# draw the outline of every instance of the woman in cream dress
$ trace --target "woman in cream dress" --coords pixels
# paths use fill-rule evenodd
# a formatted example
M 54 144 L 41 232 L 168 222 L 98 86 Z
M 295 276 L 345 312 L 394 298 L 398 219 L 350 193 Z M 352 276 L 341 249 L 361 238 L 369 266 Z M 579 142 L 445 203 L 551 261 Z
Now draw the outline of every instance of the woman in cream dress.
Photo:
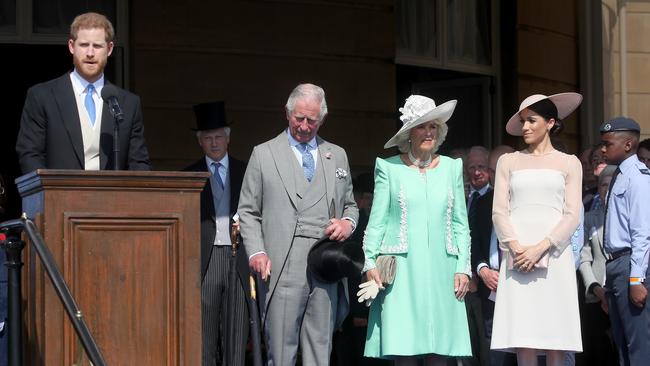
M 582 95 L 575 93 L 563 93 L 549 96 L 533 95 L 523 101 L 518 112 L 508 121 L 506 129 L 509 134 L 522 137 L 528 147 L 521 151 L 503 155 L 497 163 L 494 193 L 493 216 L 494 226 L 503 252 L 496 300 L 491 348 L 498 350 L 515 350 L 519 366 L 537 365 L 537 353 L 545 353 L 548 366 L 563 365 L 566 351 L 581 352 L 582 348 L 574 260 L 569 244 L 571 235 L 575 232 L 580 220 L 582 169 L 578 158 L 553 149 L 550 136 L 561 129 L 560 119 L 564 119 L 581 103 Z

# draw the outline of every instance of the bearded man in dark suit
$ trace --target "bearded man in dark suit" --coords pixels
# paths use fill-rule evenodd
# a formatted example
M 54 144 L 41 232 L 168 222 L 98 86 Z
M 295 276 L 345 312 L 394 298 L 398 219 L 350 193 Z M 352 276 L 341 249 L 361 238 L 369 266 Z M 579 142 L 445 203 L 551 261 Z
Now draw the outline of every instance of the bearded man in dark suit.
M 56 169 L 105 170 L 114 168 L 113 144 L 114 119 L 101 95 L 103 88 L 110 84 L 103 76 L 108 57 L 112 53 L 114 32 L 112 24 L 105 16 L 95 13 L 85 13 L 76 17 L 71 25 L 68 47 L 73 57 L 74 70 L 60 77 L 34 86 L 28 90 L 23 110 L 16 148 L 22 172 L 27 173 L 37 169 Z M 117 87 L 117 102 L 123 111 L 124 118 L 119 125 L 119 168 L 131 170 L 150 170 L 149 156 L 145 144 L 141 109 L 139 96 Z

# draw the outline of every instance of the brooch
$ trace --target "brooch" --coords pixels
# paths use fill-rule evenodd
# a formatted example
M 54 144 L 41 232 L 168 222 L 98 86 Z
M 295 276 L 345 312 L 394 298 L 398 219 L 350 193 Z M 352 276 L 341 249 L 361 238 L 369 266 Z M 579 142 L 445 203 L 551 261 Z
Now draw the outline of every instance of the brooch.
M 327 152 L 325 155 L 326 160 L 327 159 L 331 159 L 332 158 L 332 154 L 331 152 Z
M 337 178 L 342 179 L 347 177 L 348 176 L 348 172 L 344 169 L 341 168 L 337 168 L 335 172 Z

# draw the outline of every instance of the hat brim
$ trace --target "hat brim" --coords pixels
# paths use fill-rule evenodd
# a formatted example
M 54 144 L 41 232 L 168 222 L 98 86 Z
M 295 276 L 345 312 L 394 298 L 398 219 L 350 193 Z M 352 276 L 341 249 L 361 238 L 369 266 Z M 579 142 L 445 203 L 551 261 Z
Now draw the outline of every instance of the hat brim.
M 400 139 L 403 135 L 408 134 L 411 129 L 424 123 L 438 119 L 445 123 L 450 119 L 455 109 L 458 100 L 450 100 L 436 107 L 421 117 L 409 123 L 405 123 L 396 134 L 385 143 L 384 148 L 387 149 L 398 145 Z
M 573 92 L 568 92 L 564 93 L 560 93 L 533 100 L 528 103 L 522 103 L 519 109 L 508 121 L 506 125 L 506 130 L 510 135 L 517 136 L 522 136 L 523 134 L 521 120 L 519 115 L 523 110 L 536 103 L 542 100 L 547 99 L 554 103 L 558 111 L 558 119 L 563 120 L 573 112 L 581 103 L 583 98 L 581 94 Z
M 330 240 L 329 237 L 324 237 L 314 244 L 310 250 L 308 256 L 308 269 L 316 278 L 323 282 L 331 283 L 339 281 L 340 279 L 354 275 L 360 275 L 364 264 L 365 258 L 362 246 L 358 243 L 351 241 L 341 242 Z

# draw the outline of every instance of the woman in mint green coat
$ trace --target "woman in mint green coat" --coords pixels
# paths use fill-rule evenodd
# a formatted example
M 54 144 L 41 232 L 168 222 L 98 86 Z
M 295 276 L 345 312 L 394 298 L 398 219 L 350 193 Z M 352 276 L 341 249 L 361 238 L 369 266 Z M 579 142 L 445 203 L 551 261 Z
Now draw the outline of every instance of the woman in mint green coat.
M 416 364 L 418 358 L 424 358 L 426 365 L 445 365 L 447 356 L 471 356 L 471 348 L 465 306 L 462 301 L 467 291 L 470 273 L 470 241 L 464 193 L 462 160 L 439 155 L 435 153 L 447 134 L 446 122 L 451 116 L 456 104 L 455 99 L 437 106 L 432 99 L 412 94 L 401 109 L 403 126 L 396 135 L 386 143 L 385 148 L 397 146 L 402 154 L 385 159 L 377 158 L 375 170 L 375 187 L 372 209 L 364 239 L 365 263 L 364 269 L 371 285 L 382 283 L 375 265 L 378 255 L 392 255 L 396 257 L 397 269 L 394 282 L 379 293 L 371 304 L 365 353 L 367 357 L 395 359 L 397 365 Z

